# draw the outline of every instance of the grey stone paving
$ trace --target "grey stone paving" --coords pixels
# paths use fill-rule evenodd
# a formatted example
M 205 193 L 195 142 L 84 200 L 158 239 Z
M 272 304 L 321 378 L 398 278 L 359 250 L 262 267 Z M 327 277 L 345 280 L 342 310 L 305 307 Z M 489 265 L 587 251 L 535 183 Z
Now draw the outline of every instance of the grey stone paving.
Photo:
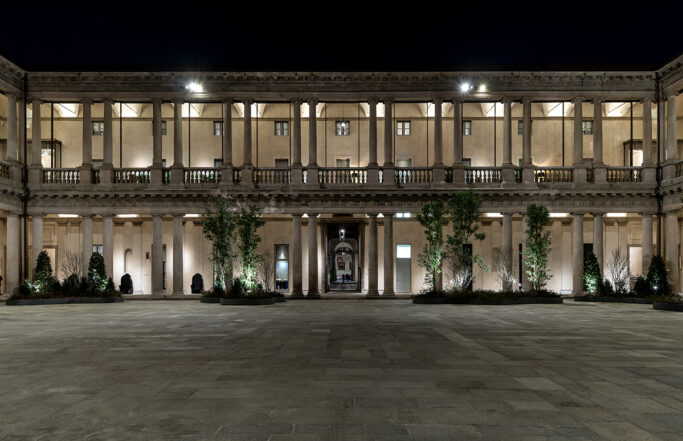
M 295 301 L 263 307 L 232 307 L 192 302 L 128 302 L 124 304 L 0 307 L 0 440 L 231 440 L 258 441 L 313 440 L 463 440 L 578 441 L 683 440 L 683 314 L 654 311 L 647 305 L 580 304 L 505 306 L 414 305 L 408 301 L 347 301 Z

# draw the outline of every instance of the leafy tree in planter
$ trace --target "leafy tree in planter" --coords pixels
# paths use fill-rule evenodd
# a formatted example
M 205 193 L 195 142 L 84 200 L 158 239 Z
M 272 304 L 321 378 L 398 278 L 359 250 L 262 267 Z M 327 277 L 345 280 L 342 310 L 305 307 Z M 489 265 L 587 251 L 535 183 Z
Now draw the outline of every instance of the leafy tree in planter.
M 667 277 L 667 272 L 665 263 L 662 257 L 658 255 L 654 255 L 649 266 L 646 279 L 649 285 L 651 290 L 654 295 L 666 295 L 670 293 L 671 289 Z
M 237 226 L 239 241 L 238 247 L 241 259 L 242 280 L 250 292 L 257 286 L 258 278 L 258 270 L 263 261 L 263 257 L 257 254 L 256 251 L 261 240 L 257 233 L 259 228 L 265 224 L 261 217 L 261 210 L 254 206 L 249 206 L 248 209 L 242 209 L 239 215 Z
M 105 291 L 107 286 L 107 278 L 104 258 L 100 253 L 93 252 L 89 261 L 87 277 L 89 288 L 93 291 Z
M 584 262 L 584 271 L 583 275 L 584 279 L 584 290 L 593 293 L 597 292 L 602 278 L 600 267 L 597 258 L 593 252 L 589 253 L 589 254 Z
M 472 189 L 456 193 L 448 201 L 448 208 L 452 217 L 453 227 L 453 234 L 447 236 L 446 256 L 449 260 L 452 271 L 454 288 L 458 291 L 462 291 L 473 282 L 471 267 L 474 262 L 486 272 L 489 269 L 480 255 L 472 255 L 466 247 L 472 240 L 485 240 L 485 234 L 478 232 L 480 227 L 479 218 L 481 214 L 480 209 L 482 202 L 482 198 L 476 195 Z
M 424 204 L 421 212 L 417 216 L 417 220 L 425 228 L 426 242 L 418 258 L 418 264 L 426 269 L 425 284 L 429 286 L 432 290 L 438 291 L 442 290 L 437 285 L 438 276 L 441 272 L 441 266 L 444 250 L 444 244 L 442 232 L 444 226 L 447 222 L 445 218 L 445 203 L 441 200 Z
M 235 230 L 237 226 L 237 216 L 229 202 L 223 199 L 218 199 L 213 210 L 207 206 L 203 226 L 203 232 L 205 237 L 212 242 L 212 254 L 210 259 L 214 266 L 215 276 L 214 286 L 218 286 L 225 289 L 227 283 L 231 283 L 232 279 L 233 253 L 232 248 Z
M 33 288 L 38 292 L 50 291 L 52 287 L 54 279 L 52 272 L 51 260 L 47 252 L 43 250 L 38 254 L 35 270 L 34 268 Z
M 525 232 L 525 250 L 524 261 L 528 268 L 526 272 L 529 278 L 531 284 L 532 290 L 538 291 L 544 289 L 548 281 L 552 276 L 548 267 L 548 256 L 551 250 L 550 246 L 551 242 L 551 234 L 549 231 L 543 232 L 544 225 L 549 221 L 549 211 L 543 206 L 532 204 L 527 207 L 526 218 L 527 216 L 527 229 Z

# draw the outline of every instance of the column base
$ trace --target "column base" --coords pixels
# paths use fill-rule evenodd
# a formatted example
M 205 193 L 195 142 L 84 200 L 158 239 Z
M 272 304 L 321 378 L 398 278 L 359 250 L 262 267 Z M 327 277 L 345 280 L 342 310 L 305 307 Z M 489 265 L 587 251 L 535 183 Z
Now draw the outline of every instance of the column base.
M 642 182 L 653 183 L 657 182 L 656 181 L 656 168 L 653 166 L 643 166 L 642 170 L 641 171 L 641 178 Z
M 234 169 L 232 164 L 223 164 L 220 173 L 221 173 L 220 182 L 220 186 L 224 188 L 226 187 L 230 187 L 234 185 Z
M 453 166 L 453 183 L 456 184 L 461 184 L 465 182 L 465 170 L 463 165 L 462 164 L 458 164 Z
M 675 164 L 671 163 L 667 163 L 669 164 L 665 164 L 662 168 L 662 179 L 664 180 L 668 180 L 672 179 L 676 177 L 676 168 Z
M 37 185 L 41 183 L 42 183 L 42 166 L 38 166 L 32 165 L 28 167 L 28 180 L 29 184 L 33 184 Z
M 80 184 L 85 185 L 89 185 L 93 183 L 93 171 L 92 167 L 89 163 L 88 165 L 83 165 L 78 167 L 79 173 L 79 178 Z
M 293 185 L 302 185 L 303 183 L 303 167 L 299 164 L 293 164 L 290 168 L 290 183 Z
M 503 164 L 502 169 L 501 177 L 502 183 L 514 183 L 516 182 L 515 178 L 515 174 L 516 168 L 511 164 Z
M 291 293 L 291 298 L 301 299 L 305 297 L 303 293 L 303 291 L 296 291 Z
M 385 290 L 382 295 L 382 297 L 396 297 L 396 293 L 393 290 L 389 291 Z
M 587 169 L 582 166 L 575 166 L 573 172 L 573 182 L 576 184 L 583 184 L 587 182 Z
M 444 184 L 446 181 L 446 171 L 445 167 L 441 164 L 442 165 L 434 165 L 432 171 L 432 182 L 438 184 Z
M 149 169 L 150 169 L 150 183 L 153 185 L 162 185 L 163 181 L 163 168 L 161 165 L 157 166 L 152 165 Z M 100 177 L 102 177 L 101 173 L 103 172 L 100 172 Z

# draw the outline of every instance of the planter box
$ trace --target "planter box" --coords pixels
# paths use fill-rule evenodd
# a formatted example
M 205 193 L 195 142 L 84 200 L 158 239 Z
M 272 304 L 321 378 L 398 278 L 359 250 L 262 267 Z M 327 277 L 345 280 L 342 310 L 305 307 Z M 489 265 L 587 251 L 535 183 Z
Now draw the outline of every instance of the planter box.
M 67 297 L 65 298 L 28 299 L 9 299 L 5 301 L 6 305 L 13 306 L 38 305 L 76 304 L 89 304 L 112 303 L 119 303 L 124 301 L 124 297 Z
M 639 297 L 616 297 L 606 296 L 602 297 L 584 296 L 579 296 L 574 298 L 575 301 L 590 302 L 597 302 L 620 303 L 649 304 L 654 303 L 651 299 Z
M 679 312 L 683 312 L 683 304 L 668 303 L 654 302 L 653 305 L 653 309 L 658 310 L 672 311 Z
M 459 304 L 482 305 L 509 305 L 532 304 L 562 304 L 564 300 L 560 297 L 527 298 L 509 299 L 473 299 L 466 301 L 459 301 L 456 299 L 445 297 L 413 297 L 413 303 L 420 304 Z
M 281 303 L 286 302 L 286 298 L 283 296 L 281 297 L 277 296 L 279 297 L 274 297 L 272 298 L 274 303 Z
M 236 299 L 228 298 L 220 298 L 220 305 L 232 305 L 236 306 L 245 305 L 271 305 L 276 302 L 271 298 L 240 298 Z
M 220 303 L 221 299 L 220 297 L 207 297 L 203 296 L 200 298 L 200 302 L 205 303 Z

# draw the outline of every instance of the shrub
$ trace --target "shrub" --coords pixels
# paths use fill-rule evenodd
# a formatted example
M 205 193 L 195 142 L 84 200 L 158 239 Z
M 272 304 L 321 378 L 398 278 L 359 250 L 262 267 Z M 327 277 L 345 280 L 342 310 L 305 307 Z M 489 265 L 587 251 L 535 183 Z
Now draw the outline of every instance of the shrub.
M 636 281 L 634 288 L 634 291 L 638 297 L 648 297 L 652 295 L 652 292 L 649 284 L 646 279 L 641 276 L 639 276 Z
M 231 288 L 229 292 L 229 298 L 240 298 L 244 297 L 247 289 L 245 283 L 239 277 L 235 277 L 233 281 Z
M 530 204 L 527 208 L 526 216 L 527 220 L 527 228 L 524 232 L 525 236 L 525 263 L 529 269 L 526 272 L 529 277 L 529 281 L 533 290 L 538 291 L 543 290 L 546 285 L 548 280 L 552 277 L 548 268 L 548 256 L 551 250 L 550 246 L 551 242 L 551 235 L 549 231 L 543 232 L 544 225 L 549 221 L 549 213 L 546 207 L 534 204 Z
M 599 284 L 602 278 L 600 268 L 598 263 L 597 258 L 592 251 L 587 257 L 584 263 L 584 271 L 583 275 L 584 279 L 584 290 L 593 293 L 597 292 Z
M 108 278 L 105 290 L 106 294 L 110 294 L 108 295 L 114 294 L 115 290 L 115 285 L 111 277 L 109 278 Z
M 120 287 L 119 285 L 119 291 L 123 294 L 132 294 L 133 292 L 133 283 L 131 275 L 127 273 L 121 277 Z
M 241 279 L 245 284 L 248 290 L 254 290 L 257 284 L 258 270 L 263 262 L 263 257 L 255 253 L 261 240 L 258 234 L 258 229 L 265 224 L 261 217 L 261 210 L 254 206 L 249 206 L 248 209 L 242 209 L 239 215 L 237 226 L 239 241 L 238 247 L 240 255 L 241 271 Z
M 94 252 L 91 256 L 88 267 L 87 278 L 89 286 L 89 291 L 94 292 L 101 292 L 105 291 L 107 284 L 107 278 L 104 258 L 101 254 Z
M 646 279 L 653 294 L 658 295 L 666 295 L 670 293 L 671 289 L 667 277 L 667 272 L 663 258 L 658 255 L 653 255 L 648 271 Z
M 24 280 L 16 289 L 16 290 L 15 294 L 21 297 L 30 297 L 33 291 L 33 286 L 29 280 Z
M 52 286 L 52 268 L 50 258 L 46 251 L 42 250 L 38 255 L 34 272 L 34 288 L 36 292 L 48 292 Z
M 62 286 L 62 291 L 66 296 L 73 295 L 78 295 L 79 292 L 80 278 L 77 274 L 74 273 L 69 276 L 63 281 Z
M 615 292 L 609 280 L 605 280 L 605 281 L 600 283 L 598 287 L 598 294 L 601 296 L 614 296 Z

